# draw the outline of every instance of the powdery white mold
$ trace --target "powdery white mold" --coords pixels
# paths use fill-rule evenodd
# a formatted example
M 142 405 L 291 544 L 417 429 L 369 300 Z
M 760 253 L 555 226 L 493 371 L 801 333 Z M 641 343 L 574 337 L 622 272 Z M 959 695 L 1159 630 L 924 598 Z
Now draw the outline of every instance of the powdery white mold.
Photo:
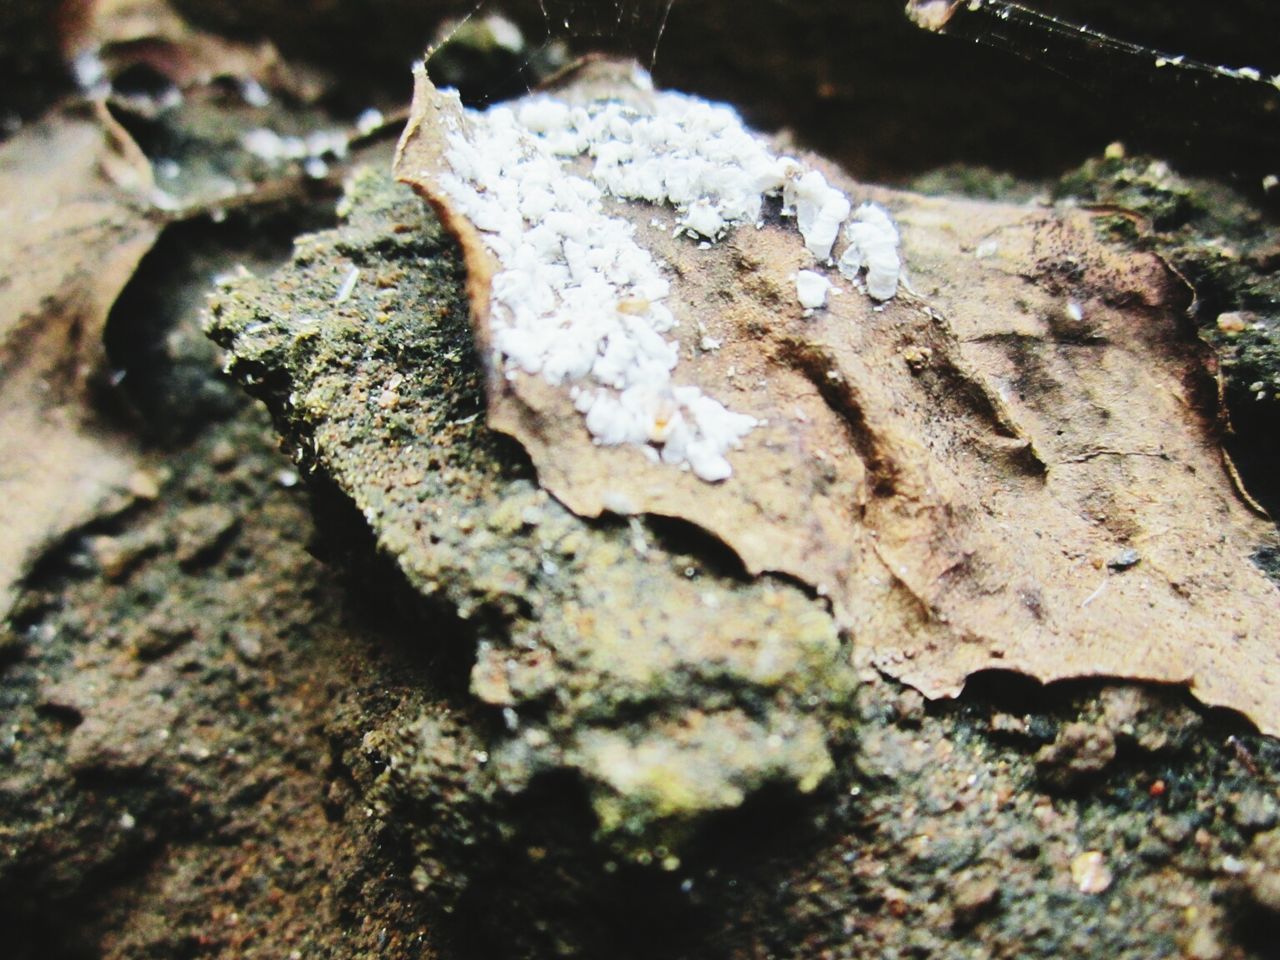
M 811 310 L 821 309 L 826 306 L 828 296 L 832 288 L 830 281 L 823 275 L 814 271 L 804 270 L 798 272 L 796 279 L 797 294 L 802 307 Z
M 675 383 L 679 344 L 666 338 L 678 322 L 664 302 L 670 290 L 662 265 L 636 241 L 632 224 L 609 213 L 606 204 L 618 199 L 673 207 L 676 229 L 705 249 L 739 225 L 761 226 L 766 198 L 782 197 L 782 214 L 794 217 L 807 249 L 819 262 L 828 262 L 851 207 L 848 197 L 794 159 L 774 155 L 731 108 L 675 93 L 654 93 L 650 112 L 610 100 L 574 106 L 550 96 L 533 96 L 515 106 L 465 112 L 465 122 L 448 136 L 447 171 L 436 178 L 440 188 L 477 229 L 500 266 L 492 284 L 491 321 L 493 348 L 508 377 L 539 375 L 552 385 L 565 385 L 597 444 L 639 446 L 651 459 L 686 468 L 708 483 L 726 479 L 733 473 L 726 455 L 759 423 L 751 416 L 733 412 L 695 386 Z M 845 232 L 856 253 L 846 252 L 839 268 L 867 269 L 869 291 L 881 300 L 892 296 L 897 284 L 896 232 L 881 208 L 873 208 L 889 227 L 865 216 Z M 806 270 L 797 292 L 804 307 L 824 305 L 831 284 L 821 274 Z M 569 164 L 585 156 L 594 162 L 585 176 Z

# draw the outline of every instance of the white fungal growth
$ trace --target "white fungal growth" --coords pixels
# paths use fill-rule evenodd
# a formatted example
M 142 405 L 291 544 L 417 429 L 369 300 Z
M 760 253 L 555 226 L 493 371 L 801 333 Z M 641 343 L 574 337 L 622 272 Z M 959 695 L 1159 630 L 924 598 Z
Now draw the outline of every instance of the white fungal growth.
M 840 273 L 851 280 L 857 280 L 862 270 L 866 271 L 866 288 L 869 296 L 882 301 L 890 299 L 896 294 L 901 270 L 901 264 L 898 251 L 899 237 L 897 229 L 884 209 L 876 204 L 864 203 L 858 209 L 844 232 L 849 244 L 838 265 Z
M 534 97 L 521 105 L 518 120 L 550 145 L 556 156 L 571 158 L 586 154 L 596 160 L 590 179 L 615 197 L 673 206 L 680 215 L 678 223 L 695 236 L 715 241 L 730 226 L 760 221 L 764 195 L 779 193 L 790 176 L 801 172 L 797 161 L 772 155 L 763 141 L 745 128 L 737 114 L 727 107 L 672 93 L 656 94 L 653 113 L 640 113 L 617 102 L 602 102 L 574 109 L 550 97 Z
M 824 176 L 819 171 L 811 171 L 787 183 L 784 192 L 785 211 L 794 213 L 807 249 L 821 262 L 829 259 L 840 228 L 850 213 L 851 205 L 843 193 L 829 186 Z
M 601 445 L 638 445 L 649 459 L 679 466 L 708 482 L 724 481 L 732 472 L 727 456 L 759 423 L 753 417 L 731 411 L 695 386 L 678 384 L 672 377 L 680 355 L 677 342 L 667 338 L 678 322 L 664 302 L 671 290 L 662 265 L 636 241 L 634 226 L 609 212 L 610 197 L 674 208 L 677 235 L 684 233 L 706 249 L 738 225 L 761 226 L 766 197 L 781 197 L 783 213 L 794 214 L 808 250 L 820 261 L 828 261 L 851 203 L 818 172 L 806 172 L 795 159 L 774 156 L 731 109 L 671 92 L 652 96 L 653 109 L 644 112 L 612 100 L 575 107 L 549 96 L 531 97 L 514 108 L 499 106 L 482 113 L 468 111 L 462 128 L 449 135 L 446 159 L 450 170 L 436 178 L 440 188 L 477 229 L 500 265 L 492 287 L 491 327 L 495 358 L 509 378 L 537 374 L 553 385 L 565 385 L 592 438 Z M 809 276 L 797 282 L 801 300 L 823 305 L 831 284 L 819 274 L 803 270 Z M 885 290 L 883 250 L 871 242 L 876 290 Z M 593 160 L 589 173 L 580 174 L 582 156 Z
M 828 295 L 832 286 L 829 280 L 821 274 L 813 271 L 803 270 L 797 274 L 796 281 L 797 294 L 802 307 L 811 310 L 821 309 L 826 306 Z
M 691 205 L 682 222 L 688 231 L 711 240 L 717 239 L 725 229 L 726 224 L 721 215 L 710 201 L 700 198 Z

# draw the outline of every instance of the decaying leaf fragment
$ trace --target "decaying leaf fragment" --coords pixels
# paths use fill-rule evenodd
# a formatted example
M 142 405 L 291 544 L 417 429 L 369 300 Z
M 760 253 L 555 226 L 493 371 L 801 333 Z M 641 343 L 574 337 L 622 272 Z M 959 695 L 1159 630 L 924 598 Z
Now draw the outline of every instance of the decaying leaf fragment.
M 150 164 L 101 104 L 69 109 L 25 130 L 0 148 L 0 266 L 0 459 L 5 465 L 0 481 L 0 616 L 7 614 L 26 561 L 43 545 L 87 518 L 110 493 L 126 486 L 138 465 L 137 452 L 124 440 L 87 423 L 86 387 L 105 361 L 102 332 L 112 305 L 157 237 L 160 221 L 151 215 L 154 186 Z
M 954 695 L 973 672 L 993 668 L 1021 671 L 1043 680 L 1104 674 L 1184 684 L 1206 703 L 1238 709 L 1271 734 L 1280 729 L 1280 594 L 1246 559 L 1274 530 L 1248 511 L 1231 486 L 1215 436 L 1216 405 L 1197 342 L 1182 327 L 1185 291 L 1156 258 L 1118 250 L 1099 241 L 1087 212 L 928 198 L 855 184 L 822 160 L 809 165 L 855 201 L 871 199 L 890 209 L 902 233 L 903 255 L 916 293 L 881 305 L 854 289 L 799 236 L 794 221 L 766 207 L 758 225 L 740 225 L 701 239 L 682 229 L 689 212 L 642 202 L 609 200 L 609 210 L 665 268 L 680 377 L 757 423 L 728 455 L 733 475 L 713 485 L 635 444 L 593 444 L 569 382 L 521 371 L 489 351 L 489 423 L 524 444 L 547 491 L 578 514 L 639 513 L 684 518 L 722 538 L 751 570 L 793 575 L 827 598 L 866 661 L 934 696 Z M 465 135 L 468 120 L 420 74 L 412 119 L 402 144 L 396 172 L 437 207 L 467 253 L 478 342 L 493 344 L 488 291 L 505 281 L 484 241 L 485 224 L 469 224 L 449 198 L 450 138 Z M 656 109 L 654 95 L 624 69 L 592 69 L 556 95 L 571 106 L 605 96 L 640 112 Z M 807 309 L 797 296 L 797 276 L 817 270 L 833 286 L 825 307 Z M 579 157 L 573 170 L 590 171 L 593 159 Z

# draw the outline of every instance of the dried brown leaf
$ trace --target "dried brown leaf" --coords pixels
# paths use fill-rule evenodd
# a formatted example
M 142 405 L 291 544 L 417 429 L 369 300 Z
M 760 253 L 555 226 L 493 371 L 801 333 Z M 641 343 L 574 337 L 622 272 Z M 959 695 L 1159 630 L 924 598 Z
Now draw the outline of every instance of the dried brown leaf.
M 137 454 L 127 443 L 86 422 L 85 389 L 106 360 L 101 336 L 110 309 L 157 236 L 160 222 L 152 217 L 150 198 L 154 188 L 149 163 L 100 103 L 56 114 L 0 146 L 0 367 L 0 523 L 0 615 L 6 614 L 27 562 L 37 549 L 89 517 L 106 496 L 126 485 L 137 466 Z
M 732 456 L 734 477 L 717 486 L 648 459 L 636 448 L 594 446 L 566 392 L 536 377 L 489 375 L 489 423 L 525 445 L 547 490 L 581 516 L 621 510 L 683 518 L 722 538 L 751 572 L 789 573 L 828 598 L 864 661 L 934 697 L 955 695 L 974 672 L 997 667 L 1045 680 L 1106 675 L 1187 685 L 1203 702 L 1239 709 L 1270 734 L 1280 731 L 1280 593 L 1247 559 L 1274 528 L 1250 513 L 1233 487 L 1219 448 L 1217 395 L 1199 343 L 1184 326 L 1187 290 L 1157 258 L 1104 244 L 1087 212 L 932 198 L 865 186 L 810 158 L 847 195 L 885 204 L 899 222 L 914 290 L 881 308 L 855 291 L 834 297 L 827 309 L 807 318 L 796 299 L 793 276 L 811 263 L 797 234 L 785 224 L 737 231 L 708 251 L 672 236 L 670 212 L 639 204 L 620 205 L 643 245 L 672 267 L 669 306 L 683 322 L 680 375 L 734 409 L 765 421 Z M 398 155 L 398 175 L 431 201 L 460 238 L 470 267 L 478 341 L 487 344 L 487 293 L 492 266 L 473 229 L 454 213 L 435 184 L 450 107 L 420 75 L 412 118 Z M 601 86 L 598 72 L 562 93 L 569 99 Z M 713 352 L 698 351 L 699 323 L 724 346 Z M 614 74 L 612 95 L 643 98 Z

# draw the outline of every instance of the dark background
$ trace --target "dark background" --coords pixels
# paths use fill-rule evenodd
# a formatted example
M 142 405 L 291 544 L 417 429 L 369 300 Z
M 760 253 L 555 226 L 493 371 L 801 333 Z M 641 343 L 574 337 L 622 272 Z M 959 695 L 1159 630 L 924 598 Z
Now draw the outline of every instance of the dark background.
M 656 60 L 655 75 L 660 84 L 734 102 L 762 129 L 792 128 L 805 144 L 830 155 L 861 176 L 897 182 L 943 163 L 976 163 L 1026 176 L 1052 176 L 1099 152 L 1112 140 L 1170 157 L 1184 169 L 1238 175 L 1249 180 L 1280 165 L 1280 116 L 1250 111 L 1222 126 L 1231 95 L 1191 98 L 1167 89 L 1167 72 L 1135 77 L 1089 64 L 1079 76 L 1065 77 L 1041 66 L 1036 49 L 1025 50 L 1025 59 L 963 40 L 928 34 L 907 21 L 902 0 L 675 0 Z M 272 37 L 284 48 L 349 72 L 353 87 L 406 85 L 404 66 L 420 53 L 442 13 L 472 8 L 475 4 L 408 0 L 176 0 L 188 15 L 210 26 Z M 1280 73 L 1280 4 L 1258 0 L 1173 0 L 1033 0 L 1034 8 L 1150 47 L 1215 63 L 1256 67 L 1268 75 Z M 519 19 L 532 40 L 546 32 L 537 4 L 527 0 L 485 6 Z M 579 9 L 578 22 L 587 25 L 610 0 L 561 1 Z M 619 44 L 647 56 L 650 40 L 622 31 Z M 576 45 L 600 45 L 598 37 Z
M 1168 84 L 1168 71 L 1120 72 L 1111 64 L 1085 64 L 1068 77 L 1045 67 L 1040 51 L 1024 47 L 1021 57 L 963 39 L 928 34 L 907 21 L 902 0 L 675 0 L 654 71 L 660 84 L 734 102 L 762 129 L 791 128 L 804 144 L 831 156 L 860 176 L 899 183 L 925 170 L 951 163 L 978 164 L 1028 177 L 1056 176 L 1115 141 L 1169 158 L 1182 170 L 1233 176 L 1249 187 L 1280 166 L 1280 90 L 1270 99 L 1264 90 L 1240 104 L 1233 89 L 1208 94 Z M 430 41 L 441 17 L 475 10 L 475 3 L 428 0 L 173 0 L 186 16 L 202 25 L 240 36 L 271 38 L 288 55 L 302 56 L 344 76 L 345 109 L 369 98 L 409 93 L 407 67 Z M 1156 49 L 1232 66 L 1255 66 L 1267 75 L 1280 73 L 1280 4 L 1258 0 L 1185 1 L 1033 0 L 1034 8 Z M 57 17 L 73 15 L 80 0 L 5 0 L 0 5 L 0 110 L 29 118 L 67 86 L 55 42 Z M 624 29 L 608 37 L 582 36 L 584 28 L 618 19 L 611 0 L 551 0 L 551 11 L 572 10 L 574 48 L 614 46 L 647 58 L 654 31 Z M 480 12 L 502 12 L 520 22 L 533 42 L 548 35 L 538 2 L 487 0 Z M 629 0 L 627 11 L 644 19 L 661 0 Z M 552 36 L 567 35 L 558 22 Z

